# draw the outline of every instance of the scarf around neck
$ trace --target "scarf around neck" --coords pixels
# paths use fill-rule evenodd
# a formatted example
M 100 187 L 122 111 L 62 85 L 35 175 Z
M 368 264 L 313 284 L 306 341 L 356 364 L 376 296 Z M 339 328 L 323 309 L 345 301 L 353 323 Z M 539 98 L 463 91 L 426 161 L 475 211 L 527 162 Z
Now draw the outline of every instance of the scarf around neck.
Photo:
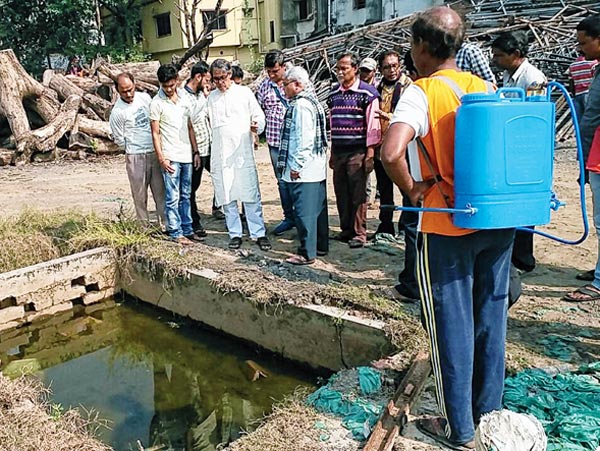
M 284 118 L 284 124 L 282 129 L 281 142 L 278 156 L 277 169 L 280 174 L 283 174 L 287 165 L 289 149 L 290 135 L 294 113 L 297 105 L 297 101 L 302 98 L 308 100 L 314 107 L 316 115 L 316 122 L 315 127 L 316 131 L 313 152 L 318 155 L 326 151 L 327 146 L 326 119 L 324 111 L 316 96 L 305 89 L 292 98 L 287 101 L 287 109 Z

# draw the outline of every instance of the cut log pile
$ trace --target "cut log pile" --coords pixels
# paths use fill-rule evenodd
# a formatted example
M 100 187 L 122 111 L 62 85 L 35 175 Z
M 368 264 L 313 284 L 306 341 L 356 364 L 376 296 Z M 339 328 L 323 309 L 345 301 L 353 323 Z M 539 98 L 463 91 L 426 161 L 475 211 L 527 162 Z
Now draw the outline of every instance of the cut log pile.
M 448 4 L 465 15 L 468 40 L 479 44 L 491 56 L 489 47 L 493 39 L 502 31 L 525 30 L 529 32 L 531 40 L 529 58 L 533 64 L 545 73 L 548 79 L 567 83 L 567 66 L 577 58 L 577 50 L 575 26 L 588 15 L 600 12 L 600 6 L 597 1 L 583 0 L 481 0 L 461 0 Z M 363 27 L 344 33 L 303 44 L 285 51 L 287 58 L 295 64 L 304 66 L 311 75 L 319 99 L 324 103 L 335 75 L 333 71 L 336 56 L 343 51 L 356 52 L 361 58 L 370 57 L 376 58 L 383 50 L 396 50 L 402 54 L 410 48 L 410 26 L 415 16 L 408 16 Z M 560 99 L 557 103 L 557 131 L 556 138 L 560 141 L 572 137 L 573 129 L 566 103 Z
M 130 72 L 135 76 L 137 88 L 154 96 L 158 90 L 157 70 L 160 62 L 131 63 L 120 65 L 99 59 L 92 63 L 92 77 L 77 77 L 46 71 L 42 83 L 29 76 L 11 49 L 0 51 L 0 165 L 26 163 L 32 161 L 49 161 L 59 158 L 85 158 L 91 154 L 107 154 L 121 152 L 112 141 L 107 121 L 113 104 L 118 98 L 113 84 L 120 72 Z M 568 65 L 577 57 L 575 29 L 578 22 L 587 15 L 600 12 L 598 1 L 585 0 L 491 0 L 460 0 L 450 4 L 466 16 L 468 39 L 481 45 L 488 54 L 491 41 L 503 30 L 527 30 L 531 38 L 529 59 L 551 79 L 566 82 Z M 311 75 L 319 99 L 324 103 L 335 75 L 333 70 L 336 56 L 343 51 L 353 51 L 361 57 L 376 57 L 384 50 L 394 49 L 403 53 L 410 48 L 410 25 L 415 16 L 408 16 L 366 26 L 344 33 L 310 42 L 285 50 L 286 58 L 295 64 L 304 66 Z M 560 141 L 572 137 L 573 129 L 570 115 L 564 100 L 557 99 L 556 139 Z M 186 79 L 194 59 L 188 59 L 180 73 L 182 79 Z
M 84 159 L 91 155 L 115 154 L 123 152 L 113 142 L 108 121 L 113 104 L 118 98 L 115 88 L 115 82 L 119 73 L 128 72 L 134 76 L 137 90 L 146 92 L 153 96 L 158 92 L 159 86 L 156 74 L 160 63 L 156 61 L 138 63 L 114 64 L 99 58 L 92 63 L 90 78 L 67 75 L 48 70 L 44 73 L 41 83 L 29 75 L 21 65 L 11 49 L 0 51 L 0 166 L 33 162 L 46 162 L 58 159 Z M 191 66 L 197 62 L 197 58 L 189 58 L 180 71 L 180 80 L 189 78 Z
M 114 65 L 102 60 L 94 62 L 94 77 L 79 77 L 60 74 L 50 70 L 45 72 L 41 83 L 29 75 L 21 65 L 11 49 L 0 51 L 0 166 L 32 162 L 45 162 L 63 158 L 84 159 L 90 155 L 111 154 L 123 152 L 112 141 L 108 120 L 112 106 L 117 97 L 114 87 L 114 80 L 119 73 L 126 71 L 134 75 L 138 89 L 154 94 L 159 90 L 155 72 L 159 65 L 158 61 L 120 65 Z

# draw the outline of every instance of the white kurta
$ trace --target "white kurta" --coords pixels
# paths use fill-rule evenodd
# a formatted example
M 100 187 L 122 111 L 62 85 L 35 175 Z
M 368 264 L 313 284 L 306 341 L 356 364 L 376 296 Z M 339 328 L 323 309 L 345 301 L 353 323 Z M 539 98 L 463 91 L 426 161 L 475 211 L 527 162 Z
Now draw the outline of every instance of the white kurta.
M 213 135 L 211 150 L 211 174 L 217 206 L 225 205 L 235 201 L 239 201 L 252 203 L 260 201 L 259 181 L 254 156 L 254 150 L 252 134 L 250 128 L 252 121 L 258 123 L 258 134 L 265 129 L 265 116 L 250 88 L 232 83 L 229 89 L 224 93 L 217 89 L 213 90 L 208 98 L 208 112 Z

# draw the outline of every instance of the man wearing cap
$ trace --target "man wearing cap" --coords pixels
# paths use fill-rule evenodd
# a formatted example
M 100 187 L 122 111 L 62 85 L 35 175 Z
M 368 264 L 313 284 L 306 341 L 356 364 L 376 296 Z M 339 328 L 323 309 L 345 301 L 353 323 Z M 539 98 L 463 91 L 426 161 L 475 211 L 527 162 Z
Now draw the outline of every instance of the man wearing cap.
M 372 58 L 367 57 L 362 60 L 359 67 L 359 76 L 360 80 L 371 85 L 375 86 L 375 79 L 377 64 L 377 62 Z

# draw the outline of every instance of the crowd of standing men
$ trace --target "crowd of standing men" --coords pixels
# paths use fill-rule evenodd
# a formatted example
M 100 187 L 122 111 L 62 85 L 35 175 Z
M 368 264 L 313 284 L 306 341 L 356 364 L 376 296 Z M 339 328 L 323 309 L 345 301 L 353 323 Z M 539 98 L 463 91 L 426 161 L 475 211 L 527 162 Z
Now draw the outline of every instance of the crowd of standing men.
M 214 185 L 213 213 L 224 215 L 232 249 L 241 247 L 244 218 L 251 237 L 263 251 L 271 248 L 264 222 L 256 163 L 254 157 L 257 135 L 265 131 L 282 208 L 282 220 L 272 232 L 277 236 L 296 228 L 299 242 L 298 253 L 286 261 L 295 265 L 310 264 L 329 250 L 326 180 L 328 164 L 333 171 L 333 182 L 341 231 L 335 238 L 357 249 L 367 244 L 368 176 L 374 169 L 381 205 L 394 205 L 394 184 L 402 190 L 402 204 L 436 208 L 452 206 L 454 193 L 454 117 L 463 94 L 494 91 L 495 80 L 488 61 L 478 47 L 463 42 L 465 29 L 460 17 L 450 8 L 436 7 L 419 14 L 412 26 L 411 51 L 403 56 L 392 50 L 380 54 L 378 62 L 368 57 L 361 62 L 351 53 L 339 54 L 335 68 L 337 80 L 328 97 L 329 118 L 317 99 L 308 74 L 302 67 L 286 65 L 281 51 L 268 52 L 265 59 L 266 78 L 254 96 L 250 89 L 235 83 L 232 65 L 223 59 L 195 64 L 185 87 L 181 89 L 176 66 L 164 65 L 157 71 L 161 89 L 154 99 L 138 91 L 130 74 L 121 74 L 116 82 L 119 98 L 110 119 L 115 141 L 125 147 L 127 169 L 138 219 L 147 222 L 147 188 L 151 188 L 159 214 L 171 239 L 186 246 L 207 236 L 197 211 L 195 196 L 204 170 L 209 171 Z M 505 361 L 504 357 L 510 274 L 513 265 L 525 272 L 535 267 L 532 234 L 516 236 L 513 229 L 475 231 L 455 227 L 449 214 L 429 213 L 403 213 L 398 226 L 406 241 L 405 264 L 394 293 L 401 298 L 421 299 L 424 325 L 428 333 L 438 401 L 442 417 L 419 420 L 418 429 L 454 450 L 474 449 L 474 430 L 483 414 L 501 408 Z M 584 57 L 573 69 L 586 157 L 592 147 L 600 125 L 600 77 L 592 62 L 600 57 L 600 16 L 594 14 L 577 25 L 578 46 Z M 542 90 L 547 77 L 527 61 L 527 36 L 516 31 L 501 34 L 492 44 L 494 66 L 503 70 L 503 86 Z M 589 285 L 569 295 L 572 301 L 600 300 L 600 260 Z M 590 174 L 597 231 L 600 227 L 600 171 Z M 396 234 L 392 210 L 381 209 L 377 233 Z M 331 152 L 328 158 L 327 127 L 330 131 Z M 381 80 L 375 82 L 378 68 Z

